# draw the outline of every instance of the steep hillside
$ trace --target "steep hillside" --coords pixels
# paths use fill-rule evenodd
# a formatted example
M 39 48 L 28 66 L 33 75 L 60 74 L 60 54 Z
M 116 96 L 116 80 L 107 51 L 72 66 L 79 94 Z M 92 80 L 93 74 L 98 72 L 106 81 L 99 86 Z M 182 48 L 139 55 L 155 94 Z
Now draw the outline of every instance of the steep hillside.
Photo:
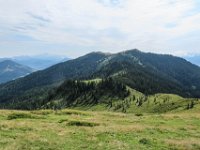
M 200 97 L 200 68 L 181 58 L 168 55 L 163 55 L 148 53 L 144 53 L 140 51 L 136 50 L 132 50 L 114 54 L 106 54 L 99 52 L 94 52 L 86 55 L 79 58 L 55 65 L 45 70 L 36 72 L 23 78 L 10 82 L 6 84 L 0 85 L 0 103 L 5 104 L 0 107 L 6 107 L 12 100 L 12 103 L 19 103 L 25 100 L 32 102 L 36 101 L 41 100 L 48 94 L 48 90 L 52 88 L 52 86 L 57 86 L 63 82 L 67 79 L 87 79 L 104 78 L 111 77 L 116 80 L 137 90 L 147 95 L 151 94 L 160 93 L 171 93 L 178 94 L 184 97 Z
M 0 83 L 4 83 L 18 78 L 21 77 L 25 76 L 31 73 L 32 71 L 33 73 L 33 69 L 29 68 L 29 67 L 21 65 L 13 61 L 9 60 L 4 60 L 0 62 Z

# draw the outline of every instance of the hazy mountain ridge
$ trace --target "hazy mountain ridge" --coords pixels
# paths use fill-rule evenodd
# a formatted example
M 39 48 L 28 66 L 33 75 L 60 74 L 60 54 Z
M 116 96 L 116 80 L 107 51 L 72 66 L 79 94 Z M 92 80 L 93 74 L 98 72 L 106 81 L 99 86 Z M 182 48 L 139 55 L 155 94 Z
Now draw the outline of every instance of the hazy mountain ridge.
M 6 60 L 11 60 L 23 65 L 29 66 L 29 67 L 34 69 L 37 70 L 42 70 L 54 65 L 58 63 L 64 62 L 70 60 L 70 58 L 64 56 L 56 55 L 44 54 L 40 54 L 42 55 L 26 56 L 17 56 L 9 58 L 0 58 L 0 62 Z
M 2 60 L 0 63 L 0 83 L 4 83 L 9 81 L 12 80 L 17 79 L 17 78 L 25 76 L 33 72 L 34 70 L 31 68 L 17 63 L 11 60 Z

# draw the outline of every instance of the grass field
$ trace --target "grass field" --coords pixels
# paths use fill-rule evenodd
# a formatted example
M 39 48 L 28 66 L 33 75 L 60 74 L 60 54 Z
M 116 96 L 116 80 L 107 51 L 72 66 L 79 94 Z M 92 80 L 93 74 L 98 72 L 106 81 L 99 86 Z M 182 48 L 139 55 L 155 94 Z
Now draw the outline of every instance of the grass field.
M 24 111 L 2 110 L 0 112 L 0 149 L 3 150 L 84 150 L 82 149 L 91 150 L 115 150 L 119 149 L 136 150 L 161 150 L 159 149 L 166 150 L 170 149 L 185 150 L 200 149 L 200 108 L 195 108 L 190 110 L 171 112 L 161 114 L 149 113 L 126 113 L 128 114 L 104 111 L 83 111 L 66 109 L 61 111 L 44 110 L 32 111 Z

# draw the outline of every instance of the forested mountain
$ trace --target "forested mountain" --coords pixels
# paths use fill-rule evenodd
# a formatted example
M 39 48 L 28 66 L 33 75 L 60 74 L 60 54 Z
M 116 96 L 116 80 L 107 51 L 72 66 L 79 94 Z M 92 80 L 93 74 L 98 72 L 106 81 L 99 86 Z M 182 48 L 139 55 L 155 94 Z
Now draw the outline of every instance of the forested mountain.
M 85 79 L 104 78 L 111 77 L 115 80 L 141 92 L 147 95 L 157 93 L 173 93 L 178 94 L 185 97 L 200 97 L 200 68 L 181 58 L 168 55 L 163 55 L 148 53 L 144 53 L 140 51 L 136 50 L 130 50 L 115 54 L 107 54 L 99 52 L 94 52 L 86 55 L 79 58 L 55 65 L 47 69 L 33 73 L 23 78 L 4 84 L 0 85 L 0 99 L 1 107 L 5 107 L 9 104 L 19 104 L 23 101 L 30 101 L 30 102 L 42 100 L 47 95 L 47 91 L 53 87 L 58 85 L 67 79 Z
M 6 83 L 4 82 L 10 81 L 16 79 L 20 77 L 26 76 L 26 75 L 31 73 L 32 71 L 33 73 L 33 69 L 26 66 L 24 66 L 15 62 L 11 60 L 2 60 L 0 63 L 0 83 Z
M 132 87 L 144 93 L 148 94 L 152 94 L 158 92 L 170 93 L 174 93 L 179 94 L 183 96 L 195 96 L 199 97 L 200 95 L 199 91 L 200 87 L 200 68 L 181 58 L 168 55 L 161 55 L 149 53 L 143 53 L 137 50 L 131 50 L 125 52 L 119 53 L 108 57 L 100 64 L 104 64 L 103 65 L 97 74 L 98 75 L 111 76 L 115 76 Z
M 16 104 L 14 105 L 22 105 L 21 102 L 23 101 L 27 101 L 31 102 L 36 100 L 38 101 L 43 100 L 43 99 L 46 95 L 48 90 L 62 82 L 66 79 L 82 79 L 90 76 L 96 71 L 98 67 L 99 61 L 107 57 L 106 56 L 106 55 L 102 53 L 90 53 L 90 54 L 83 56 L 79 58 L 58 64 L 51 67 L 42 71 L 35 72 L 31 74 L 24 78 L 19 79 L 5 84 L 0 85 L 0 103 L 1 103 L 0 107 L 5 107 L 9 104 L 10 105 Z

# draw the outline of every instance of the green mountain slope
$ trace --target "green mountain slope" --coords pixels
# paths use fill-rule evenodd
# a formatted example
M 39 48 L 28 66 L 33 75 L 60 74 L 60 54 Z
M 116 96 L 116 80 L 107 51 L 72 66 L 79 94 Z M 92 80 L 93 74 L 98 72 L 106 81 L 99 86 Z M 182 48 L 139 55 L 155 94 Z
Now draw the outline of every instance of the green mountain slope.
M 157 113 L 178 112 L 182 112 L 195 111 L 199 110 L 200 106 L 200 99 L 194 98 L 184 98 L 180 96 L 173 94 L 165 94 L 161 93 L 153 95 L 146 96 L 143 94 L 133 89 L 129 88 L 128 89 L 130 93 L 126 98 L 117 100 L 115 99 L 111 99 L 107 98 L 108 100 L 106 104 L 106 102 L 97 104 L 98 105 L 81 106 L 71 107 L 71 108 L 83 110 L 104 111 L 124 112 L 125 113 L 134 113 L 137 115 L 141 115 L 144 113 Z M 112 105 L 110 105 L 111 103 L 112 101 Z
M 110 78 L 99 81 L 90 81 L 86 82 L 80 81 L 67 81 L 57 88 L 48 94 L 48 98 L 43 101 L 44 103 L 41 108 L 49 109 L 57 109 L 72 108 L 84 110 L 97 110 L 95 111 L 104 110 L 131 113 L 161 113 L 179 111 L 188 111 L 200 107 L 200 100 L 196 98 L 184 98 L 180 96 L 173 94 L 161 94 L 163 93 L 147 96 L 129 87 L 125 87 L 124 85 L 117 82 Z

